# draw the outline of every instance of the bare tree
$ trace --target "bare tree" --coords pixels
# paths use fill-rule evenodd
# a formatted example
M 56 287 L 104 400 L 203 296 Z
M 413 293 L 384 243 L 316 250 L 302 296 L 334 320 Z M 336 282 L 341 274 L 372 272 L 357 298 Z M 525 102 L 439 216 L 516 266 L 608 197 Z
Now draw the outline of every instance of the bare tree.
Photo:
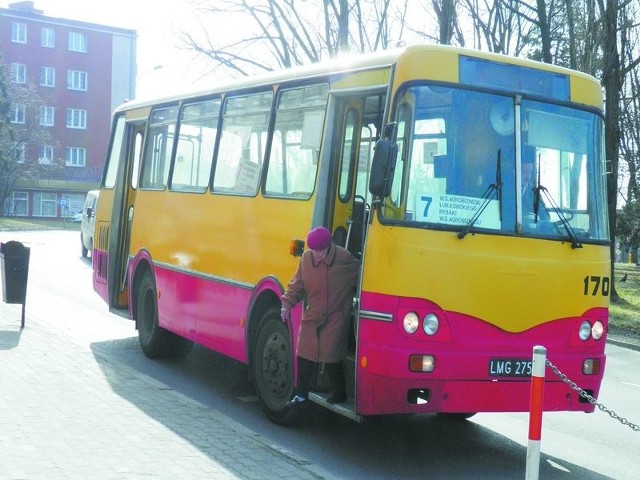
M 595 75 L 599 71 L 602 40 L 602 25 L 597 14 L 594 0 L 461 0 L 471 22 L 472 41 L 474 48 L 523 57 L 569 67 Z
M 620 27 L 619 40 L 621 52 L 621 86 L 622 92 L 621 96 L 620 123 L 620 156 L 627 170 L 628 183 L 625 194 L 626 202 L 640 201 L 640 173 L 639 169 L 640 157 L 640 74 L 638 70 L 640 62 L 640 25 L 636 22 L 640 6 L 631 2 L 627 2 L 620 7 Z
M 582 0 L 577 2 L 573 0 L 564 0 L 566 15 L 564 22 L 566 26 L 562 31 L 567 33 L 565 44 L 566 53 L 560 60 L 559 64 L 594 75 L 599 74 L 601 63 L 601 51 L 603 30 L 601 20 L 598 15 L 594 0 Z M 562 41 L 562 36 L 557 40 Z
M 432 0 L 432 7 L 436 15 L 438 26 L 438 43 L 446 45 L 451 45 L 455 37 L 462 47 L 464 44 L 464 38 L 459 25 L 457 10 L 459 0 Z
M 637 1 L 624 3 L 619 5 L 619 38 L 621 61 L 622 90 L 620 114 L 620 151 L 617 181 L 617 196 L 625 201 L 622 209 L 617 211 L 616 218 L 616 240 L 635 251 L 640 245 L 640 173 L 639 169 L 640 155 L 640 75 L 638 71 L 638 64 L 640 60 L 640 30 L 637 22 L 639 6 Z
M 43 145 L 51 144 L 51 138 L 47 131 L 40 125 L 40 107 L 44 104 L 36 92 L 36 88 L 32 85 L 19 85 L 7 82 L 4 69 L 0 68 L 0 216 L 5 215 L 5 204 L 12 192 L 18 179 L 41 178 L 46 176 L 60 168 L 59 160 L 49 164 L 41 162 L 39 156 L 40 149 Z M 10 118 L 15 117 L 19 112 L 19 123 L 12 123 Z
M 619 125 L 620 113 L 621 74 L 620 56 L 618 49 L 618 9 L 617 0 L 602 0 L 598 0 L 597 4 L 603 21 L 603 49 L 602 82 L 605 89 L 606 106 L 605 111 L 605 151 L 607 160 L 611 166 L 611 173 L 608 177 L 608 205 L 610 225 L 610 238 L 615 239 L 615 230 L 617 207 L 617 191 L 618 157 L 620 145 Z M 615 257 L 615 242 L 612 242 L 611 249 L 612 268 L 611 275 L 613 280 L 613 261 Z M 615 288 L 615 282 L 613 282 L 612 297 L 618 297 Z
M 498 1 L 486 0 L 463 0 L 465 8 L 472 24 L 473 48 L 517 56 L 526 54 L 525 48 L 529 43 L 533 26 L 524 15 L 518 15 L 517 0 L 502 0 Z
M 312 63 L 346 52 L 359 52 L 372 51 L 387 47 L 394 35 L 395 19 L 404 14 L 408 0 L 397 2 L 390 0 L 317 0 L 313 1 L 287 0 L 201 0 L 195 4 L 201 27 L 198 31 L 182 31 L 179 37 L 183 46 L 211 59 L 214 70 L 221 67 L 242 76 L 261 71 L 267 71 Z M 216 34 L 224 30 L 221 22 L 243 25 L 237 37 L 222 38 Z M 391 5 L 401 3 L 392 10 Z

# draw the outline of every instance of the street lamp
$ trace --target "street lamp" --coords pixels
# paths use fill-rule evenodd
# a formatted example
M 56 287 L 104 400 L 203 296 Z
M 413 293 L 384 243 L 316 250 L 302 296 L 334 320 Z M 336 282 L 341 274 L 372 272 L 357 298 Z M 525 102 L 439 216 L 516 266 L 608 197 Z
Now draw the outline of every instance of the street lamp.
M 163 69 L 165 65 L 159 64 L 157 64 L 151 68 L 144 71 L 141 74 L 137 75 L 136 79 L 135 90 L 136 90 L 135 94 L 136 98 L 138 96 L 137 92 L 142 79 L 143 79 L 151 74 L 153 74 L 158 71 Z M 145 82 L 142 82 L 143 86 Z

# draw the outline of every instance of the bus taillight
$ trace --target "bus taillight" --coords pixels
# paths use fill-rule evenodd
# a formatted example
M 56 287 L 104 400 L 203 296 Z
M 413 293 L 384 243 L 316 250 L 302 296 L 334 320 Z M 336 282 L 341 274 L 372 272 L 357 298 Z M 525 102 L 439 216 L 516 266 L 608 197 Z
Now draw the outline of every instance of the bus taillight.
M 597 375 L 600 371 L 600 367 L 601 363 L 599 359 L 586 359 L 583 361 L 582 370 L 583 374 L 588 375 Z
M 409 367 L 410 371 L 415 372 L 432 372 L 435 367 L 435 360 L 433 355 L 411 355 L 409 363 Z

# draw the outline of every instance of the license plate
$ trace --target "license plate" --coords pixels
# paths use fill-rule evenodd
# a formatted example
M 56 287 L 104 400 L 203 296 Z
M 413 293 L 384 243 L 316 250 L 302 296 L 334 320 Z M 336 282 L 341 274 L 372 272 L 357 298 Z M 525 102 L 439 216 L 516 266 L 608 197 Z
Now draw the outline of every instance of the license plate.
M 527 377 L 531 376 L 532 370 L 532 359 L 490 359 L 489 366 L 489 376 L 510 377 Z

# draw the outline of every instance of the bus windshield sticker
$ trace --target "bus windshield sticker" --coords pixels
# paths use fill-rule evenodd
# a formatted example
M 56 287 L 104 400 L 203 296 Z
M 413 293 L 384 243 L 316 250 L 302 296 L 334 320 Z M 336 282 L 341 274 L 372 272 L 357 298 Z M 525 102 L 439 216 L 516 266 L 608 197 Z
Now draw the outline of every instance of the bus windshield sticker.
M 446 194 L 419 193 L 416 197 L 416 208 L 415 217 L 417 221 L 435 223 L 466 226 L 474 214 L 481 206 L 484 201 L 483 198 Z M 475 223 L 476 227 L 499 230 L 501 226 L 498 200 L 488 200 L 488 204 Z

